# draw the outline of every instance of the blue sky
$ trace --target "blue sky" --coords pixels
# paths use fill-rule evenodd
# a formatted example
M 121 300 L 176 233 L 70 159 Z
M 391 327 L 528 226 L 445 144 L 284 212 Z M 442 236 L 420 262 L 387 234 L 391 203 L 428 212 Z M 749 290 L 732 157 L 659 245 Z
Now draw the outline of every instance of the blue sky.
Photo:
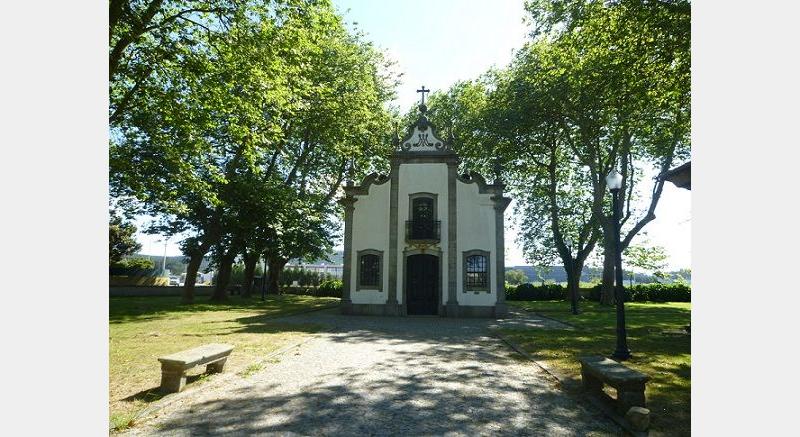
M 490 2 L 483 0 L 407 0 L 390 2 L 362 0 L 334 0 L 334 4 L 350 23 L 365 33 L 367 38 L 386 51 L 389 57 L 397 62 L 396 69 L 404 74 L 395 103 L 404 112 L 418 101 L 419 95 L 414 91 L 423 85 L 434 91 L 446 89 L 456 81 L 474 78 L 493 66 L 503 67 L 511 61 L 514 50 L 522 46 L 527 36 L 527 26 L 523 23 L 524 9 L 522 0 L 502 0 Z M 646 238 L 652 244 L 664 246 L 670 257 L 669 267 L 673 269 L 689 267 L 691 263 L 691 193 L 667 183 L 656 213 L 657 218 L 644 228 L 646 235 L 638 237 L 635 243 Z M 526 264 L 515 241 L 517 235 L 513 220 L 513 203 L 509 209 L 506 236 L 506 266 Z M 162 237 L 139 234 L 139 241 L 143 243 L 142 253 L 163 256 L 165 243 L 156 241 Z M 174 242 L 167 242 L 167 255 L 179 255 L 176 237 Z

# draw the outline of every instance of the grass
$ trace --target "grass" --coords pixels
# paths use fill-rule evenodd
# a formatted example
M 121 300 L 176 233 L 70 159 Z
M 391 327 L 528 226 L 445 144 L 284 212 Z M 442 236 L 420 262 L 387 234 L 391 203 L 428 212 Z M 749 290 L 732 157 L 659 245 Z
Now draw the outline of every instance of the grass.
M 208 303 L 207 297 L 197 298 L 198 302 L 191 305 L 181 305 L 179 297 L 110 297 L 109 326 L 110 372 L 109 378 L 110 420 L 113 428 L 119 430 L 133 426 L 135 416 L 149 404 L 163 396 L 157 390 L 160 383 L 160 367 L 157 357 L 208 343 L 227 343 L 236 346 L 226 364 L 226 372 L 235 372 L 246 377 L 261 369 L 261 361 L 265 355 L 320 329 L 312 325 L 288 325 L 275 322 L 272 317 L 328 306 L 336 303 L 340 299 L 293 295 L 269 296 L 267 300 L 232 298 L 229 302 L 217 304 Z M 203 366 L 198 366 L 188 379 L 191 386 L 204 382 Z
M 679 330 L 690 323 L 691 303 L 625 303 L 628 346 L 634 356 L 624 364 L 652 377 L 646 388 L 647 405 L 651 412 L 651 430 L 656 434 L 688 436 L 690 432 L 691 344 L 689 335 L 663 335 L 664 330 Z M 569 302 L 560 301 L 556 302 L 513 302 L 509 303 L 573 325 L 575 330 L 503 330 L 503 334 L 557 372 L 580 380 L 580 365 L 577 358 L 587 355 L 601 355 L 608 356 L 615 350 L 616 338 L 615 330 L 616 316 L 614 307 L 601 306 L 590 302 L 581 302 L 582 314 L 571 315 Z

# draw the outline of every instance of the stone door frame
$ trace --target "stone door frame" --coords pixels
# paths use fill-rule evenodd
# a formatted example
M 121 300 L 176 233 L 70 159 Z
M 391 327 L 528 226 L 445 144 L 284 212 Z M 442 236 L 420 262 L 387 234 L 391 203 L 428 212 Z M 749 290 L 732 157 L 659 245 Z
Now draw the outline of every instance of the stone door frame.
M 403 315 L 408 315 L 408 307 L 409 295 L 407 287 L 408 285 L 408 265 L 407 261 L 410 256 L 419 255 L 431 255 L 437 258 L 437 285 L 436 289 L 437 309 L 437 315 L 444 316 L 445 314 L 444 298 L 442 296 L 443 291 L 442 282 L 442 251 L 437 247 L 431 248 L 406 248 L 403 252 L 403 262 L 402 275 L 397 275 L 402 278 L 402 283 L 403 297 L 401 306 Z

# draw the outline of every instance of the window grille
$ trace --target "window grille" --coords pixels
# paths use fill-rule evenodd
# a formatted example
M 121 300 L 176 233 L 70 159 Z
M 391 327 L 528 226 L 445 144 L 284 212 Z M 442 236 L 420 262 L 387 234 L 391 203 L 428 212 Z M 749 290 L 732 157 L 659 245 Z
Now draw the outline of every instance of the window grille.
M 466 258 L 466 281 L 465 286 L 468 288 L 484 288 L 488 286 L 487 263 L 487 257 L 482 255 L 471 255 Z
M 380 256 L 373 254 L 363 254 L 360 259 L 360 286 L 379 286 L 380 280 Z

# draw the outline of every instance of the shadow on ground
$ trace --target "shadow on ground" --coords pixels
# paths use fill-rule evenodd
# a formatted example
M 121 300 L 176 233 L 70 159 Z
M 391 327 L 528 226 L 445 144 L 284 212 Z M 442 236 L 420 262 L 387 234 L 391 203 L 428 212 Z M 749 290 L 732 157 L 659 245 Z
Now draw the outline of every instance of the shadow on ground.
M 498 322 L 483 320 L 422 318 L 343 317 L 329 310 L 306 315 L 282 318 L 280 324 L 312 323 L 326 325 L 334 331 L 322 335 L 318 345 L 287 356 L 251 379 L 196 400 L 188 408 L 176 411 L 157 424 L 158 431 L 171 435 L 212 435 L 226 433 L 257 434 L 345 435 L 416 435 L 420 434 L 495 435 L 563 435 L 618 434 L 618 428 L 598 413 L 592 413 L 579 402 L 555 388 L 555 381 L 490 336 L 488 329 Z

